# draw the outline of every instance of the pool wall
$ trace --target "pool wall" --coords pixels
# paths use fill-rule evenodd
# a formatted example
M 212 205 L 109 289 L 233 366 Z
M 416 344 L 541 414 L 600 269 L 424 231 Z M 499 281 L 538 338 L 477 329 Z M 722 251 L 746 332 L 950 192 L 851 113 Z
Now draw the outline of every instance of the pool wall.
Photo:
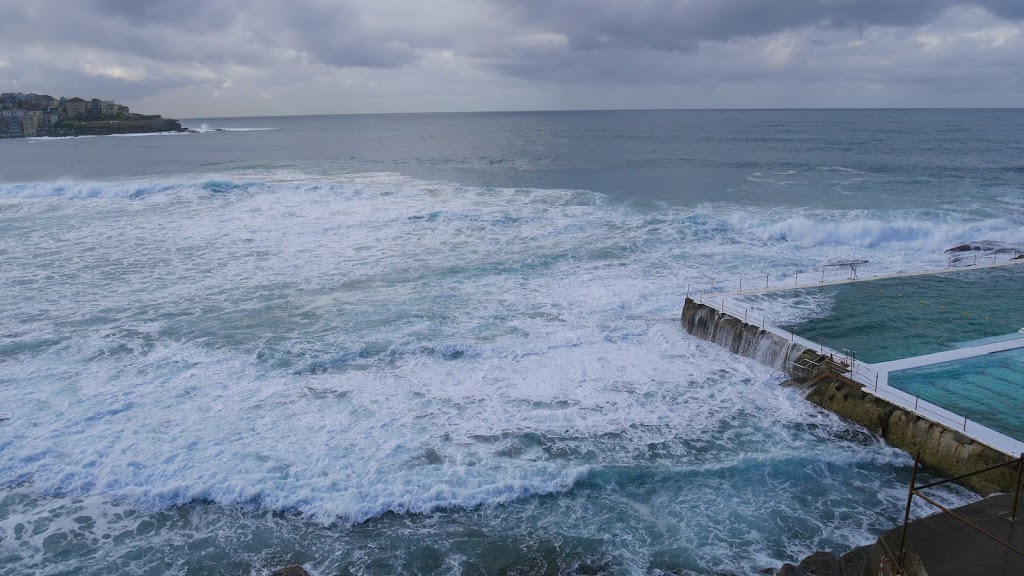
M 860 384 L 839 376 L 829 375 L 817 381 L 807 395 L 807 399 L 840 416 L 861 425 L 882 437 L 888 443 L 913 455 L 920 451 L 921 463 L 945 477 L 954 477 L 1011 461 L 1011 457 L 997 450 L 975 441 L 956 430 L 924 418 L 865 391 Z M 969 478 L 963 480 L 963 484 L 985 496 L 997 492 L 1012 492 L 1016 479 L 1016 470 L 1011 466 Z
M 760 326 L 725 311 L 723 303 L 722 310 L 687 297 L 680 320 L 687 332 L 702 339 L 719 345 L 735 353 L 776 369 L 785 369 L 791 366 L 808 348 L 800 343 L 794 342 L 767 329 L 765 325 Z

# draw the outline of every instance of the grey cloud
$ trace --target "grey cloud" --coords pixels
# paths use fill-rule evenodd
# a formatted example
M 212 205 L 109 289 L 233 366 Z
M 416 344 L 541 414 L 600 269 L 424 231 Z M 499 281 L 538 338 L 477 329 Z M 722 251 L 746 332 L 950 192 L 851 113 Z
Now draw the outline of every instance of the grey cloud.
M 1018 20 L 1024 19 L 1024 3 L 1019 0 L 990 0 L 981 4 L 997 16 L 1009 19 Z
M 280 33 L 288 37 L 290 45 L 308 51 L 327 64 L 340 67 L 353 66 L 376 68 L 389 68 L 401 66 L 416 59 L 415 51 L 399 37 L 387 32 L 369 30 L 360 13 L 350 6 L 342 4 L 323 5 L 312 3 L 306 5 L 290 4 L 277 12 Z
M 165 0 L 88 0 L 78 4 L 103 17 L 113 17 L 122 19 L 133 25 L 155 26 L 177 23 L 206 30 L 224 26 L 232 20 L 242 6 L 234 2 L 212 2 L 205 0 L 176 0 L 172 2 Z
M 977 5 L 1006 18 L 1024 18 L 1024 3 L 1014 0 L 774 0 L 645 0 L 632 2 L 619 0 L 565 0 L 557 3 L 544 0 L 514 0 L 507 4 L 511 14 L 534 26 L 566 35 L 572 47 L 579 49 L 628 48 L 691 52 L 700 41 L 721 41 L 745 37 L 755 37 L 808 26 L 847 28 L 875 25 L 905 26 L 923 24 L 936 18 L 945 10 L 957 5 Z
M 844 56 L 830 47 L 829 41 L 843 45 L 861 38 L 865 29 L 880 26 L 897 30 L 930 24 L 955 7 L 978 7 L 1006 19 L 1024 18 L 1024 3 L 1011 0 L 695 0 L 641 0 L 633 2 L 618 0 L 565 0 L 557 3 L 540 0 L 513 0 L 503 5 L 508 15 L 534 31 L 565 36 L 567 45 L 513 46 L 480 55 L 502 74 L 548 82 L 642 82 L 658 84 L 693 81 L 696 77 L 716 77 L 725 82 L 749 80 L 770 76 L 783 80 L 812 82 L 820 80 L 814 74 L 832 75 L 832 70 L 808 64 L 798 69 L 757 69 L 749 66 L 758 56 L 729 54 L 730 61 L 707 62 L 722 53 L 710 49 L 721 44 L 770 37 L 786 31 L 805 42 L 798 57 L 813 59 L 816 51 L 837 59 Z M 703 58 L 696 68 L 688 59 Z M 816 35 L 828 31 L 829 42 Z
M 0 28 L 8 40 L 26 43 L 69 43 L 105 49 L 166 62 L 193 62 L 203 65 L 237 64 L 248 65 L 281 64 L 274 61 L 275 55 L 299 50 L 313 60 L 337 67 L 372 67 L 390 68 L 407 64 L 416 59 L 416 43 L 425 39 L 407 30 L 389 28 L 387 24 L 371 25 L 363 17 L 357 2 L 262 0 L 183 0 L 176 2 L 148 0 L 87 0 L 71 3 L 54 0 L 35 0 L 32 4 L 0 1 L 5 17 Z
M 998 91 L 1019 102 L 1019 90 L 1010 78 L 1019 78 L 1019 37 L 1009 37 L 1007 46 L 978 47 L 978 41 L 960 40 L 963 50 L 950 49 L 945 33 L 955 28 L 966 33 L 1024 18 L 1023 0 L 539 0 L 47 0 L 0 0 L 0 88 L 75 92 L 80 86 L 109 96 L 175 104 L 170 94 L 198 95 L 246 105 L 289 110 L 298 99 L 308 98 L 345 111 L 348 102 L 400 102 L 406 93 L 410 107 L 418 105 L 420 93 L 435 94 L 445 108 L 515 108 L 521 101 L 533 106 L 599 103 L 602 91 L 617 94 L 607 105 L 673 105 L 664 94 L 708 95 L 725 86 L 772 86 L 806 94 L 808 85 L 821 86 L 819 93 L 856 82 L 938 91 L 952 82 Z M 924 50 L 910 37 L 922 30 L 943 40 L 935 50 Z M 736 103 L 748 96 L 747 106 L 757 106 L 759 94 L 736 88 Z M 994 16 L 958 9 L 979 6 Z M 690 99 L 677 101 L 682 106 L 697 104 Z

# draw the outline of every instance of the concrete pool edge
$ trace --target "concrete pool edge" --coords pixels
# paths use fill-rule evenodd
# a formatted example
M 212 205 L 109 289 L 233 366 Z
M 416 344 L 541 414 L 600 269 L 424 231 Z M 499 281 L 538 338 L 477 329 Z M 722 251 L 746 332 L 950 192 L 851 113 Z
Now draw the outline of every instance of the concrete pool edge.
M 989 354 L 1022 348 L 1024 348 L 1024 334 L 1020 334 L 1020 336 L 998 342 L 956 349 L 940 352 L 872 364 L 872 368 L 887 382 L 890 373 L 977 357 Z

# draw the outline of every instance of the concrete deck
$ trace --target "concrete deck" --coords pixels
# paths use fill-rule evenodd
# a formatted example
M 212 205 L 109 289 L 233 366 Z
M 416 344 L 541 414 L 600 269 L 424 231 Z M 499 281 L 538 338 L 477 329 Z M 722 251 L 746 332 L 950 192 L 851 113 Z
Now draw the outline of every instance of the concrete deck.
M 1010 576 L 1024 574 L 1024 557 L 1003 546 L 950 516 L 941 512 L 908 524 L 907 549 L 920 563 L 926 572 L 918 570 L 908 562 L 908 576 L 961 576 L 965 575 Z M 1010 520 L 1014 494 L 1005 494 L 990 497 L 959 508 L 955 512 L 1020 550 L 1024 548 L 1024 505 L 1015 522 Z M 881 537 L 892 553 L 898 553 L 901 528 L 895 528 Z

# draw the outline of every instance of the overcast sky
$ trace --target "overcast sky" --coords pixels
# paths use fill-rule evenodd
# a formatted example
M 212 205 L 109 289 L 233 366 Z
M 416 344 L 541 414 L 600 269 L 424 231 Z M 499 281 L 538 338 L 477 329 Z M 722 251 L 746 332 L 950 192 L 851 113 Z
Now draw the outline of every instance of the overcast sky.
M 0 90 L 115 99 L 139 111 L 184 117 L 387 112 L 623 108 L 922 107 L 1023 107 L 1024 95 L 1024 0 L 188 0 L 0 0 Z

